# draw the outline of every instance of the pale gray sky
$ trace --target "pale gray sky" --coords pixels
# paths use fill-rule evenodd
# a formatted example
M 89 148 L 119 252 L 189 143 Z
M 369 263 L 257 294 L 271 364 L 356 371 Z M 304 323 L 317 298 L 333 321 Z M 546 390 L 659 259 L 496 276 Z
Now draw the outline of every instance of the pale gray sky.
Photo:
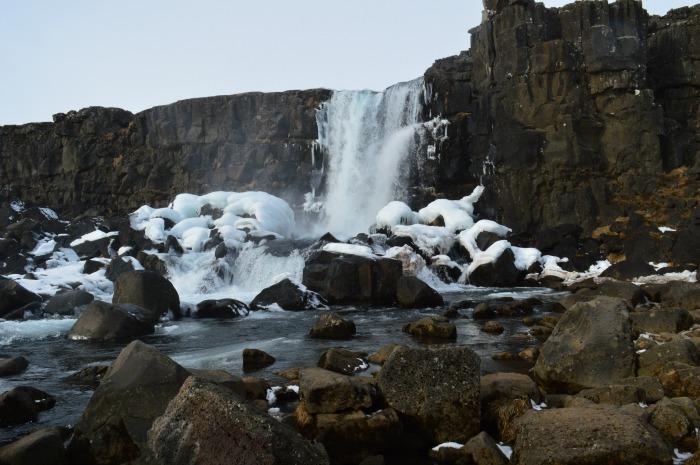
M 468 30 L 480 22 L 482 5 L 480 0 L 254 0 L 124 0 L 116 2 L 89 0 L 0 0 L 0 125 L 50 120 L 52 114 L 93 105 L 117 106 L 134 112 L 186 98 L 259 90 L 268 91 L 318 87 L 382 89 L 393 83 L 418 77 L 435 59 L 454 54 L 468 47 Z M 645 0 L 646 7 L 653 13 L 662 13 L 671 8 L 690 4 L 690 0 Z M 568 0 L 548 0 L 546 5 L 561 6 Z

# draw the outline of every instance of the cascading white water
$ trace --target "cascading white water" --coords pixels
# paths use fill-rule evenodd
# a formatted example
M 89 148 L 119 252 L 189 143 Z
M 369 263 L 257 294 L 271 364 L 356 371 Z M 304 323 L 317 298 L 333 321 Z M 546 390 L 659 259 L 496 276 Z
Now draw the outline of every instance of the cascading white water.
M 326 158 L 327 176 L 325 185 L 326 191 L 321 219 L 322 228 L 343 238 L 359 232 L 366 232 L 374 221 L 377 211 L 389 201 L 401 197 L 400 184 L 407 171 L 404 162 L 413 151 L 416 131 L 420 124 L 425 91 L 423 77 L 415 80 L 394 85 L 383 92 L 363 91 L 335 91 L 329 101 L 325 102 L 317 113 L 319 144 Z

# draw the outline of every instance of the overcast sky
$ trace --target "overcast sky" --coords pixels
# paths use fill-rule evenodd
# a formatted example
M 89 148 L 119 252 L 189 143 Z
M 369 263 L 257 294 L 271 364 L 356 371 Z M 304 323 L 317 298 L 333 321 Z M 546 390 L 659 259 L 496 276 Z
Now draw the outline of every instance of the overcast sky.
M 420 76 L 434 60 L 468 48 L 468 30 L 480 22 L 482 9 L 480 0 L 194 0 L 126 0 L 109 2 L 92 0 L 0 0 L 0 125 L 50 120 L 52 114 L 93 105 L 116 106 L 136 111 L 186 98 L 259 90 L 268 91 L 320 87 L 339 89 L 381 88 Z M 692 0 L 645 0 L 646 8 L 657 14 L 674 7 L 690 4 Z M 569 2 L 565 0 L 547 0 L 546 5 L 559 6 Z

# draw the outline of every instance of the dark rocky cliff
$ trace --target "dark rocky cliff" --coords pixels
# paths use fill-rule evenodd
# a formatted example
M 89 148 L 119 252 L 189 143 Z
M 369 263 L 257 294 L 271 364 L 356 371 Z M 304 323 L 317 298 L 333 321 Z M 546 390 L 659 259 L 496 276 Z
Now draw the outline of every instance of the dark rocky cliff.
M 577 224 L 588 234 L 616 218 L 636 211 L 656 224 L 691 222 L 697 217 L 700 163 L 700 6 L 675 10 L 663 17 L 650 17 L 635 0 L 577 2 L 556 10 L 530 0 L 485 0 L 485 21 L 472 30 L 472 50 L 436 62 L 424 75 L 432 96 L 426 116 L 442 115 L 449 120 L 449 139 L 440 145 L 436 158 L 420 161 L 419 179 L 414 180 L 415 201 L 420 203 L 436 196 L 459 197 L 482 181 L 489 188 L 480 206 L 484 214 L 516 229 L 533 233 L 562 224 Z M 0 127 L 0 194 L 56 208 L 70 214 L 127 212 L 145 203 L 164 204 L 177 192 L 259 189 L 282 195 L 297 205 L 309 187 L 311 147 L 317 136 L 315 110 L 331 91 L 315 90 L 265 94 L 258 93 L 187 100 L 134 114 L 118 109 L 91 108 L 55 117 L 54 123 Z
M 198 193 L 220 189 L 259 189 L 297 199 L 308 190 L 311 165 L 311 145 L 318 137 L 314 110 L 330 95 L 326 89 L 277 93 L 255 93 L 194 99 L 154 108 L 135 114 L 119 109 L 94 107 L 71 113 L 54 115 L 54 122 L 0 127 L 0 189 L 5 197 L 17 197 L 26 202 L 52 206 L 68 214 L 108 214 L 128 212 L 145 203 L 165 204 L 178 192 Z
M 630 0 L 577 2 L 555 10 L 533 1 L 485 1 L 487 20 L 472 30 L 472 50 L 437 62 L 425 74 L 433 89 L 432 114 L 444 114 L 450 121 L 450 138 L 443 148 L 440 163 L 433 167 L 432 183 L 452 198 L 468 190 L 481 180 L 488 186 L 486 199 L 478 205 L 490 215 L 522 232 L 566 224 L 580 225 L 587 232 L 635 211 L 657 223 L 691 221 L 698 206 L 700 163 L 699 149 L 700 133 L 700 6 L 672 11 L 666 17 L 649 17 L 639 1 Z

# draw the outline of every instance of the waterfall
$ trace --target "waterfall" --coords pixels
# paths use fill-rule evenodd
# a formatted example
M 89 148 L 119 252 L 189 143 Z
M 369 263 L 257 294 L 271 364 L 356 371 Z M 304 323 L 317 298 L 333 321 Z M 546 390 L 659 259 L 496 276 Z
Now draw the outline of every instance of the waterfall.
M 325 193 L 320 222 L 323 229 L 341 237 L 348 237 L 359 232 L 366 232 L 374 222 L 377 211 L 390 201 L 402 197 L 401 183 L 408 171 L 406 160 L 415 150 L 416 131 L 420 125 L 425 94 L 423 77 L 415 80 L 394 85 L 383 92 L 364 91 L 335 91 L 329 100 L 322 105 L 316 114 L 319 136 L 318 142 L 324 158 L 325 172 Z

